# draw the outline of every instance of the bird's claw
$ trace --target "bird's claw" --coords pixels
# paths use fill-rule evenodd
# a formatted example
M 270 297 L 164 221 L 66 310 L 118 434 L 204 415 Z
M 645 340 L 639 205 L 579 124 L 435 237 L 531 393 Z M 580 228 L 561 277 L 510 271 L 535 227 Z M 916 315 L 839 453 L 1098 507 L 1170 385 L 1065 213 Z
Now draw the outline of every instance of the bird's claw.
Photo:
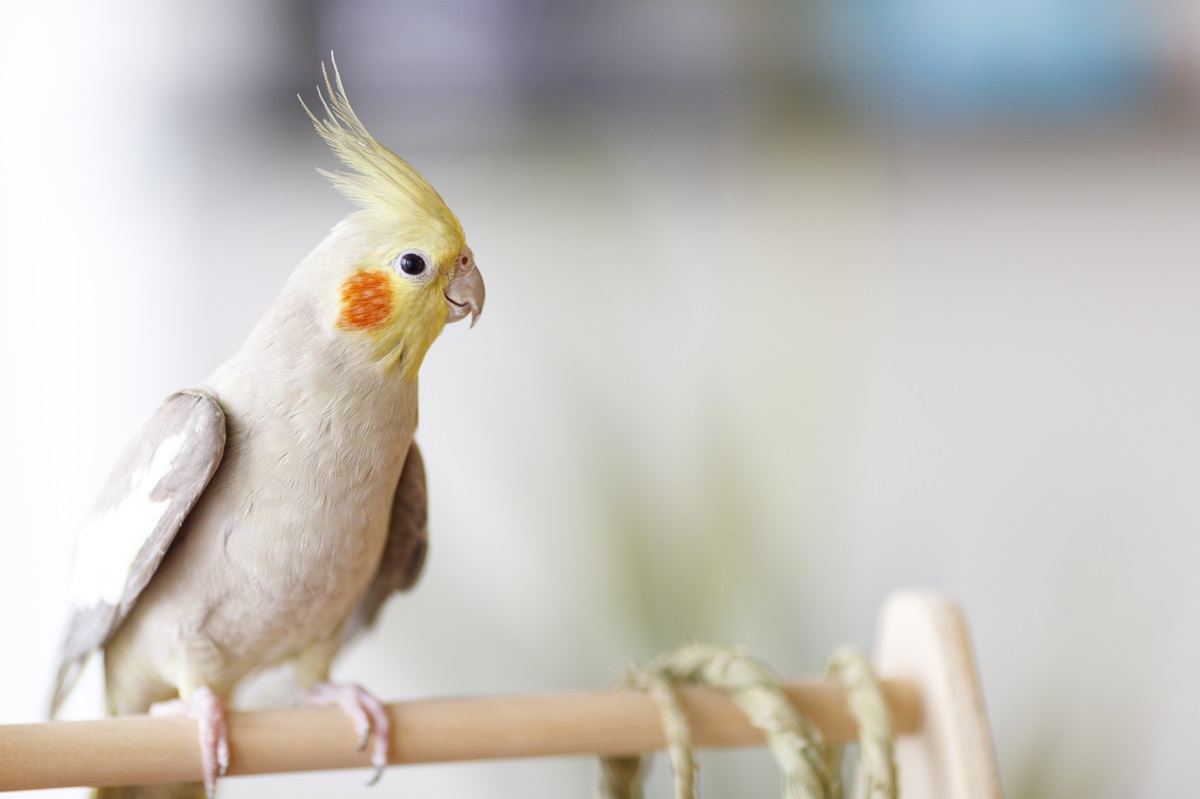
M 182 715 L 195 720 L 199 728 L 202 767 L 207 798 L 214 799 L 218 777 L 226 776 L 230 762 L 226 717 L 227 709 L 224 700 L 207 686 L 202 686 L 192 692 L 189 697 L 152 704 L 149 710 L 151 716 Z
M 303 700 L 308 704 L 321 705 L 337 705 L 349 716 L 359 737 L 357 750 L 364 751 L 370 745 L 371 762 L 375 772 L 368 785 L 373 785 L 379 781 L 387 765 L 390 736 L 390 719 L 381 702 L 363 688 L 355 684 L 337 685 L 326 682 L 316 684 Z

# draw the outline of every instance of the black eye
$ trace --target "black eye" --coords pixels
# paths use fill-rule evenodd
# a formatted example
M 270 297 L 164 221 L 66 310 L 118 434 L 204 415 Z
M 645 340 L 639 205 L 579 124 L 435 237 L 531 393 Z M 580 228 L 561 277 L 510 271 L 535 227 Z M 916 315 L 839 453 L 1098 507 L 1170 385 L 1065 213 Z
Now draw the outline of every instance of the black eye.
M 404 253 L 398 260 L 399 268 L 406 274 L 413 276 L 422 274 L 426 269 L 426 262 L 423 257 L 415 253 Z

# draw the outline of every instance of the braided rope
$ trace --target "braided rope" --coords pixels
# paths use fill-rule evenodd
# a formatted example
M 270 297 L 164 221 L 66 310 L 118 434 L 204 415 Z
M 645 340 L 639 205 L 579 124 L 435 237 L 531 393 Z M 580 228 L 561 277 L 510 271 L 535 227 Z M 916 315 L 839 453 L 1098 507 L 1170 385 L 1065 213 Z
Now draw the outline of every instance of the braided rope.
M 740 647 L 690 643 L 657 656 L 644 665 L 629 667 L 620 683 L 646 691 L 659 707 L 673 775 L 675 799 L 695 799 L 696 762 L 690 729 L 676 691 L 677 685 L 701 685 L 721 690 L 731 697 L 755 727 L 763 731 L 768 747 L 782 774 L 785 799 L 840 799 L 842 792 L 840 776 L 841 749 L 826 746 L 814 724 L 796 710 L 783 691 L 778 677 Z M 890 718 L 882 691 L 863 655 L 843 649 L 830 660 L 829 675 L 846 683 L 849 708 L 858 722 L 863 765 L 867 780 L 868 799 L 896 799 Z M 597 795 L 601 799 L 642 799 L 642 759 L 639 755 L 602 759 Z

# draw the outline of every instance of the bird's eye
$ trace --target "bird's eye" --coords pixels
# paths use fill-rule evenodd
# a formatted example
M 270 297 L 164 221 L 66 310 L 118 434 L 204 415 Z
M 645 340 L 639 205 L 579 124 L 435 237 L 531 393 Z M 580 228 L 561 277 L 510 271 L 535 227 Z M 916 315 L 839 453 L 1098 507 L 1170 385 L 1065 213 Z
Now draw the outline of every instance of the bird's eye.
M 422 274 L 426 271 L 427 265 L 425 258 L 416 253 L 409 252 L 401 255 L 396 262 L 400 270 L 406 274 L 412 276 L 417 276 Z

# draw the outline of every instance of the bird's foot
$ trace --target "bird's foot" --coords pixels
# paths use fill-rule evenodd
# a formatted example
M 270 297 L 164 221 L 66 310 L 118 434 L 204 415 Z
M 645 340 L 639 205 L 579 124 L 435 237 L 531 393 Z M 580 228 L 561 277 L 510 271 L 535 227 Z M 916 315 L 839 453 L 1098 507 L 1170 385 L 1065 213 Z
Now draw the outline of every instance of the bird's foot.
M 303 700 L 306 704 L 319 705 L 337 705 L 350 717 L 359 736 L 358 749 L 363 752 L 370 743 L 371 762 L 375 769 L 375 774 L 368 784 L 376 784 L 387 765 L 390 734 L 390 718 L 378 699 L 357 684 L 338 685 L 326 682 L 319 682 L 307 693 Z
M 197 721 L 199 728 L 200 746 L 205 788 L 209 799 L 214 799 L 217 779 L 227 773 L 229 762 L 226 716 L 227 709 L 224 700 L 205 685 L 193 691 L 188 698 L 155 703 L 150 707 L 149 712 L 151 716 L 182 715 Z

